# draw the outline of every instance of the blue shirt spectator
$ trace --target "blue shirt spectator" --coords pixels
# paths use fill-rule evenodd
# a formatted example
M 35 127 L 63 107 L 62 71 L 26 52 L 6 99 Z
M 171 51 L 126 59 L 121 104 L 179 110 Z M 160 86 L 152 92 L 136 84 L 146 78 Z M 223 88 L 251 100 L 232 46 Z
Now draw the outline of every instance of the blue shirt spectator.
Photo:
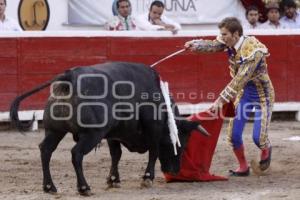
M 292 0 L 288 0 L 283 2 L 285 3 L 283 4 L 285 16 L 282 17 L 280 21 L 283 24 L 288 28 L 294 29 L 295 28 L 300 28 L 300 13 L 298 10 L 297 12 L 297 7 L 296 3 Z

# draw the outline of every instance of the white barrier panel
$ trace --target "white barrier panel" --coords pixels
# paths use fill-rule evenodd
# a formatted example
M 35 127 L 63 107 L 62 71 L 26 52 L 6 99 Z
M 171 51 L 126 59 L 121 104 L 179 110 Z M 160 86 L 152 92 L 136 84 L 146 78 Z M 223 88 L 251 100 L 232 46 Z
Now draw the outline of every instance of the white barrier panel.
M 219 34 L 219 30 L 201 30 L 197 31 L 193 30 L 187 31 L 188 30 L 179 31 L 178 34 L 174 35 L 169 31 L 97 31 L 92 30 L 88 31 L 35 31 L 17 32 L 11 31 L 0 32 L 0 38 L 17 38 L 40 37 L 67 37 L 65 38 L 72 37 L 141 37 L 141 38 L 145 37 L 162 38 L 160 37 L 167 38 L 188 37 L 192 37 L 199 38 L 197 37 L 216 36 Z M 274 30 L 262 29 L 260 30 L 245 30 L 245 35 L 254 35 L 258 36 L 262 35 L 274 35 L 278 36 L 285 35 L 300 35 L 300 29 L 288 29 Z
M 273 112 L 296 112 L 296 113 L 295 117 L 296 121 L 300 121 L 300 103 L 298 102 L 280 102 L 274 104 Z M 198 104 L 180 104 L 178 105 L 180 114 L 183 115 L 188 115 L 197 113 L 203 111 L 207 110 L 213 104 L 211 103 L 200 103 Z M 22 121 L 27 121 L 31 120 L 35 115 L 35 121 L 33 125 L 32 130 L 37 130 L 38 128 L 38 120 L 42 120 L 44 111 L 42 110 L 33 110 L 29 111 L 19 111 L 19 119 Z M 0 122 L 9 122 L 10 120 L 9 116 L 9 112 L 0 112 Z

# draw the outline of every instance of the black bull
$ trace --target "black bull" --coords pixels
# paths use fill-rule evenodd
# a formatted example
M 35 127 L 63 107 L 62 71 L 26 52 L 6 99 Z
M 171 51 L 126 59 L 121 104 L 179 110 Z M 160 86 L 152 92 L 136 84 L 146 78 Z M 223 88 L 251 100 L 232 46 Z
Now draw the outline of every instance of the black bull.
M 172 105 L 176 118 L 176 122 L 179 132 L 179 137 L 182 147 L 177 147 L 178 154 L 174 155 L 174 149 L 169 135 L 168 120 L 165 103 L 160 87 L 160 79 L 158 74 L 152 69 L 142 64 L 128 63 L 118 63 L 114 62 L 85 67 L 80 67 L 71 69 L 49 81 L 18 97 L 13 101 L 10 111 L 11 120 L 18 129 L 25 131 L 29 129 L 33 121 L 26 123 L 20 123 L 18 116 L 18 111 L 21 100 L 51 85 L 51 94 L 45 107 L 43 119 L 45 130 L 45 137 L 40 146 L 43 174 L 43 188 L 45 192 L 57 192 L 56 188 L 52 180 L 49 165 L 52 154 L 68 131 L 72 134 L 76 145 L 71 149 L 72 161 L 77 177 L 77 185 L 79 193 L 86 195 L 90 193 L 90 188 L 85 179 L 82 168 L 82 158 L 100 143 L 103 138 L 107 139 L 112 160 L 110 172 L 107 180 L 108 186 L 117 187 L 120 182 L 118 170 L 118 163 L 122 154 L 121 143 L 130 151 L 144 153 L 149 150 L 149 161 L 142 181 L 143 186 L 151 186 L 154 176 L 155 161 L 159 158 L 162 171 L 175 174 L 179 171 L 181 154 L 192 130 L 198 129 L 206 136 L 207 132 L 196 122 L 190 122 L 182 118 L 178 120 L 179 114 L 176 106 L 172 101 Z

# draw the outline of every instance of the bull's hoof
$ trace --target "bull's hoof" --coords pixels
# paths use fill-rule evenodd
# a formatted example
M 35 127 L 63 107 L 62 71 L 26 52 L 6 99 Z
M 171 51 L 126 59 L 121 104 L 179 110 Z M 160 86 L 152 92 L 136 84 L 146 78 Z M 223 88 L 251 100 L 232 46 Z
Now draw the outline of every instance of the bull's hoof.
M 111 176 L 107 178 L 107 185 L 108 185 L 107 189 L 114 188 L 119 188 L 121 187 L 119 178 L 115 176 Z
M 45 192 L 51 194 L 56 194 L 57 192 L 57 190 L 55 186 L 53 185 L 55 184 L 47 184 L 43 186 L 44 193 Z
M 82 186 L 78 188 L 78 191 L 80 195 L 85 196 L 89 196 L 93 195 L 91 191 L 89 186 Z
M 151 188 L 153 185 L 153 181 L 150 179 L 144 179 L 141 184 L 141 187 L 144 188 Z
M 120 182 L 111 182 L 109 183 L 108 184 L 108 188 L 107 186 L 108 189 L 113 188 L 121 188 L 121 186 Z

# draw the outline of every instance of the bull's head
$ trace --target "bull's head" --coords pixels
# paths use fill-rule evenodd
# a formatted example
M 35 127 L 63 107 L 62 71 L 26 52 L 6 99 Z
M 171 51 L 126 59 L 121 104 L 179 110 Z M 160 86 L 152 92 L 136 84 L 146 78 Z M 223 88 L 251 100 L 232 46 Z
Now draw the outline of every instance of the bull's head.
M 181 148 L 177 146 L 177 155 L 174 154 L 174 148 L 169 135 L 169 130 L 167 125 L 165 128 L 164 134 L 160 142 L 159 154 L 159 158 L 161 165 L 161 170 L 165 173 L 175 174 L 179 172 L 180 168 L 180 163 L 182 155 L 182 154 L 190 136 L 192 132 L 192 131 L 196 130 L 199 134 L 201 134 L 205 136 L 209 136 L 208 132 L 201 126 L 199 122 L 183 120 L 179 120 L 181 121 L 177 121 L 177 126 L 179 134 L 179 139 L 181 144 Z

